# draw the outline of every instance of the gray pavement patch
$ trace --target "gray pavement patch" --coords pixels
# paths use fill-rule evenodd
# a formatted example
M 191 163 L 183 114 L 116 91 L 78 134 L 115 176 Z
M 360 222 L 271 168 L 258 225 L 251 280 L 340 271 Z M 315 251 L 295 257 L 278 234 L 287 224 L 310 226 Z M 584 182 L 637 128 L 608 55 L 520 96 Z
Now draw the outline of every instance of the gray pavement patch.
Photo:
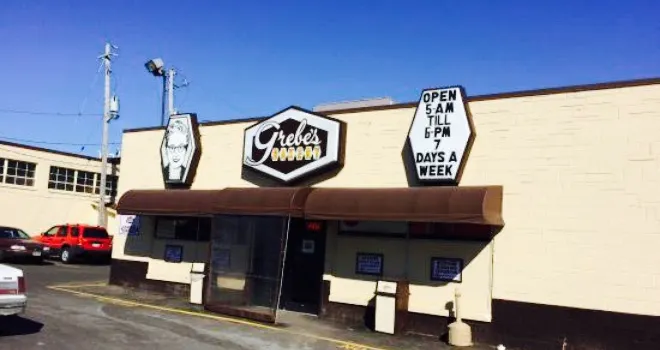
M 359 344 L 343 339 L 339 339 L 301 332 L 297 332 L 290 330 L 245 320 L 231 318 L 203 312 L 178 309 L 144 303 L 136 301 L 120 299 L 116 297 L 112 297 L 80 291 L 75 287 L 50 286 L 49 288 L 54 290 L 71 293 L 79 296 L 90 297 L 103 302 L 118 302 L 150 309 L 167 312 L 196 317 L 200 317 L 217 321 L 220 321 L 236 325 L 248 326 L 261 329 L 286 333 L 290 336 L 297 336 L 306 337 L 335 344 L 341 346 L 348 346 L 368 350 L 385 350 L 383 348 L 367 345 Z M 242 340 L 245 341 L 253 338 L 247 338 Z M 279 349 L 278 346 L 273 349 Z
M 394 337 L 375 333 L 330 326 L 314 317 L 305 316 L 283 312 L 284 318 L 288 324 L 286 328 L 218 315 L 199 310 L 196 306 L 192 306 L 182 299 L 172 298 L 164 295 L 111 285 L 89 283 L 91 284 L 70 287 L 52 286 L 50 288 L 75 294 L 81 296 L 95 298 L 100 301 L 120 306 L 137 307 L 142 307 L 150 310 L 147 317 L 152 320 L 159 319 L 158 324 L 162 326 L 179 322 L 171 320 L 171 313 L 202 318 L 207 327 L 193 329 L 198 334 L 206 334 L 215 339 L 224 339 L 228 341 L 227 346 L 242 344 L 250 344 L 251 348 L 257 349 L 264 348 L 280 348 L 263 343 L 261 338 L 255 338 L 246 333 L 241 340 L 235 339 L 227 339 L 226 331 L 218 333 L 214 331 L 218 321 L 225 323 L 224 328 L 232 326 L 232 333 L 241 334 L 247 325 L 251 332 L 268 332 L 268 337 L 281 336 L 289 340 L 309 338 L 306 342 L 300 339 L 296 345 L 296 349 L 312 348 L 317 349 L 325 342 L 324 347 L 348 349 L 374 350 L 391 349 L 450 349 L 451 347 L 433 338 L 417 337 Z M 470 349 L 486 349 L 486 347 L 475 346 Z

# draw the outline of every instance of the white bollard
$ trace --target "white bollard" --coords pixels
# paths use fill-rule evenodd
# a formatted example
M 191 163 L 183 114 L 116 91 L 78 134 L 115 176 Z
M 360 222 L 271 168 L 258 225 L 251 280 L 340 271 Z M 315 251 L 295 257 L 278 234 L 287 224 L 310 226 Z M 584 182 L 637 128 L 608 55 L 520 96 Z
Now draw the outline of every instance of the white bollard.
M 460 305 L 461 293 L 459 287 L 456 287 L 455 292 L 455 302 L 456 322 L 454 322 L 448 326 L 449 330 L 448 340 L 450 345 L 461 347 L 464 346 L 471 346 L 473 345 L 472 341 L 471 330 L 470 326 L 462 321 L 460 311 Z

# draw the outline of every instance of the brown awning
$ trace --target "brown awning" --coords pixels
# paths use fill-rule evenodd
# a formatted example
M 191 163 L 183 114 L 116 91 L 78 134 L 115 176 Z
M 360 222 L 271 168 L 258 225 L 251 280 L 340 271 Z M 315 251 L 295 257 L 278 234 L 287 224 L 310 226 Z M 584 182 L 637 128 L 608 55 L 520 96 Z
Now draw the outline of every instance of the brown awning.
M 120 214 L 151 215 L 198 215 L 221 214 L 266 215 L 289 215 L 301 217 L 305 200 L 311 189 L 307 188 L 228 188 L 220 190 L 132 190 L 125 193 L 118 201 L 117 210 Z
M 400 188 L 358 189 L 342 188 L 318 188 L 311 192 L 307 198 L 304 210 L 306 218 L 326 220 L 374 220 L 452 223 L 466 223 L 499 226 L 504 225 L 501 213 L 503 190 L 501 186 L 487 186 L 485 187 L 434 187 Z
M 213 204 L 213 213 L 252 215 L 266 215 L 283 216 L 290 215 L 296 217 L 302 217 L 305 202 L 312 188 L 304 187 L 295 188 L 265 187 L 259 188 L 229 188 L 222 190 L 221 195 L 217 197 Z

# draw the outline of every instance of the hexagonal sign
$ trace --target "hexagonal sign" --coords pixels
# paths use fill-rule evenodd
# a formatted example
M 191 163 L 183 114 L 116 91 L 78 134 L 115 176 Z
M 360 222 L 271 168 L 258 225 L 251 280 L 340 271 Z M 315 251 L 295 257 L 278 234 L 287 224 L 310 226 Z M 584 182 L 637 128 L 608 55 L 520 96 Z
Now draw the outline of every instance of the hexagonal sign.
M 170 116 L 162 142 L 160 151 L 161 155 L 161 163 L 164 181 L 166 185 L 189 185 L 192 181 L 198 163 L 201 150 L 199 139 L 199 134 L 196 114 L 180 114 Z
M 463 88 L 459 86 L 423 90 L 408 134 L 408 140 L 411 150 L 418 181 L 424 183 L 447 184 L 459 184 L 468 153 L 476 136 Z
M 295 106 L 291 106 L 267 119 L 245 129 L 243 165 L 248 168 L 275 179 L 283 183 L 289 184 L 323 171 L 329 171 L 341 165 L 342 146 L 344 126 L 342 122 Z

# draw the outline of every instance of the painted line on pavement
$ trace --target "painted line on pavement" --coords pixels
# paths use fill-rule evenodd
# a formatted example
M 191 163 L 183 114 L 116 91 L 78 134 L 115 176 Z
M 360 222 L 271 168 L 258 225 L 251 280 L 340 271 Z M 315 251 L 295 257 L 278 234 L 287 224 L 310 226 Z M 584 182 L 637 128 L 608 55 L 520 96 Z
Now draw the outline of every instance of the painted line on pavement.
M 71 284 L 62 284 L 49 286 L 47 287 L 53 289 L 56 288 L 75 288 L 90 287 L 94 287 L 107 286 L 107 282 L 103 281 L 100 281 L 96 282 L 75 283 Z
M 101 284 L 89 284 L 85 285 L 57 285 L 49 286 L 46 288 L 69 293 L 84 297 L 92 298 L 101 301 L 124 306 L 136 306 L 156 310 L 209 319 L 236 324 L 244 325 L 257 328 L 265 329 L 297 335 L 325 341 L 340 345 L 343 349 L 366 350 L 388 350 L 386 349 L 352 342 L 303 332 L 297 332 L 246 320 L 214 315 L 198 312 L 160 306 L 132 301 L 114 297 L 110 297 L 68 289 L 72 288 L 88 286 L 98 286 Z

